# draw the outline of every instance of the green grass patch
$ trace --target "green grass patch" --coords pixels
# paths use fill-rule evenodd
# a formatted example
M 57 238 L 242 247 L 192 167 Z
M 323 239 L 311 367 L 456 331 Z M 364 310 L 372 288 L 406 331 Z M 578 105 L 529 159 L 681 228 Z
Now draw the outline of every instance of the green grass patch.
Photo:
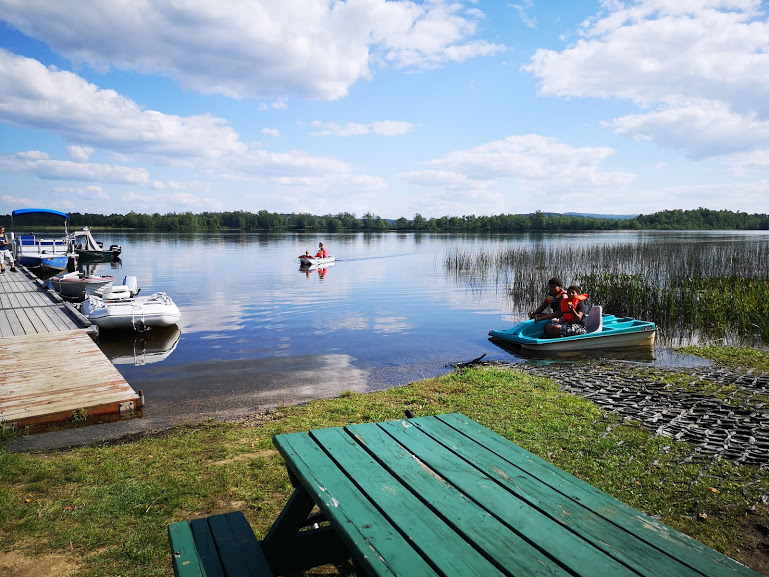
M 769 371 L 769 351 L 762 349 L 732 346 L 689 346 L 676 349 L 681 353 L 694 355 L 711 360 L 719 364 L 730 367 L 751 369 L 761 371 Z
M 211 423 L 186 427 L 124 443 L 37 454 L 15 454 L 0 448 L 0 534 L 0 554 L 11 551 L 33 556 L 56 552 L 78 561 L 77 576 L 158 576 L 172 574 L 166 529 L 169 522 L 243 509 L 259 538 L 263 537 L 292 492 L 283 461 L 272 445 L 272 435 L 310 429 L 401 418 L 406 408 L 418 416 L 459 411 L 578 477 L 729 555 L 739 544 L 745 512 L 769 490 L 769 475 L 756 468 L 719 461 L 704 468 L 702 463 L 684 462 L 690 447 L 606 416 L 591 401 L 563 393 L 548 380 L 505 368 L 481 367 L 373 394 L 346 393 L 343 397 L 278 409 L 267 419 L 249 423 Z

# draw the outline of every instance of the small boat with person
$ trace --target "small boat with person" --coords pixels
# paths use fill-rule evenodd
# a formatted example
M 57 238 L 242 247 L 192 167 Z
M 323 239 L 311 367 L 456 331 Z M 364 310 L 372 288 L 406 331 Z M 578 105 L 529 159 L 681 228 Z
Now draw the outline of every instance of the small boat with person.
M 586 323 L 586 333 L 582 334 L 562 337 L 550 338 L 545 335 L 545 326 L 547 322 L 530 320 L 522 322 L 506 330 L 493 330 L 488 333 L 492 339 L 499 339 L 525 349 L 544 351 L 572 351 L 622 348 L 626 347 L 653 346 L 656 333 L 656 326 L 654 322 L 638 320 L 630 317 L 619 317 L 609 314 L 604 314 L 600 305 L 594 305 L 590 310 Z
M 181 313 L 177 306 L 167 294 L 162 292 L 156 292 L 147 296 L 137 296 L 140 291 L 135 276 L 126 276 L 123 285 L 113 285 L 102 293 L 89 296 L 81 305 L 82 314 L 100 329 L 145 331 L 152 327 L 163 327 L 175 325 L 180 321 Z
M 300 265 L 308 267 L 313 266 L 323 265 L 327 265 L 335 262 L 335 256 L 320 257 L 303 255 L 299 255 L 299 261 Z

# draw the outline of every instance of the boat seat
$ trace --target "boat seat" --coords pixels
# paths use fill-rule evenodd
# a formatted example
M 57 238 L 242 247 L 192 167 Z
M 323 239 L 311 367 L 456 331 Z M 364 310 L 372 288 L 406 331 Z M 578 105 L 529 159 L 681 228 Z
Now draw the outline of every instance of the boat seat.
M 602 329 L 602 305 L 593 305 L 588 315 L 585 326 L 586 330 L 586 333 L 600 332 Z
M 115 300 L 128 299 L 132 297 L 132 292 L 128 286 L 121 285 L 117 286 L 113 286 L 102 294 L 102 299 L 107 300 Z

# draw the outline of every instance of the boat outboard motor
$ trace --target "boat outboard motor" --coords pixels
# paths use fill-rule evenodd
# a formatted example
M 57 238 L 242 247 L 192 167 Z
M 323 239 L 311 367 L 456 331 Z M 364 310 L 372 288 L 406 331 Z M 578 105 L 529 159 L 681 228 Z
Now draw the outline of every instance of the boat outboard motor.
M 124 279 L 123 285 L 129 288 L 132 296 L 137 295 L 140 291 L 137 280 L 136 276 L 126 276 Z

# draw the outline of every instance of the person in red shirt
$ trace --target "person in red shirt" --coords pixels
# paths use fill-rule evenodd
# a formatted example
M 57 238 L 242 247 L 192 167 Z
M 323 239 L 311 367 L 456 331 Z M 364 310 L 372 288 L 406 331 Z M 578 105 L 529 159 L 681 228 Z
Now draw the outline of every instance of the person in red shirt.
M 316 255 L 316 257 L 321 258 L 326 258 L 328 255 L 327 251 L 322 242 L 320 242 L 319 245 L 319 249 Z

